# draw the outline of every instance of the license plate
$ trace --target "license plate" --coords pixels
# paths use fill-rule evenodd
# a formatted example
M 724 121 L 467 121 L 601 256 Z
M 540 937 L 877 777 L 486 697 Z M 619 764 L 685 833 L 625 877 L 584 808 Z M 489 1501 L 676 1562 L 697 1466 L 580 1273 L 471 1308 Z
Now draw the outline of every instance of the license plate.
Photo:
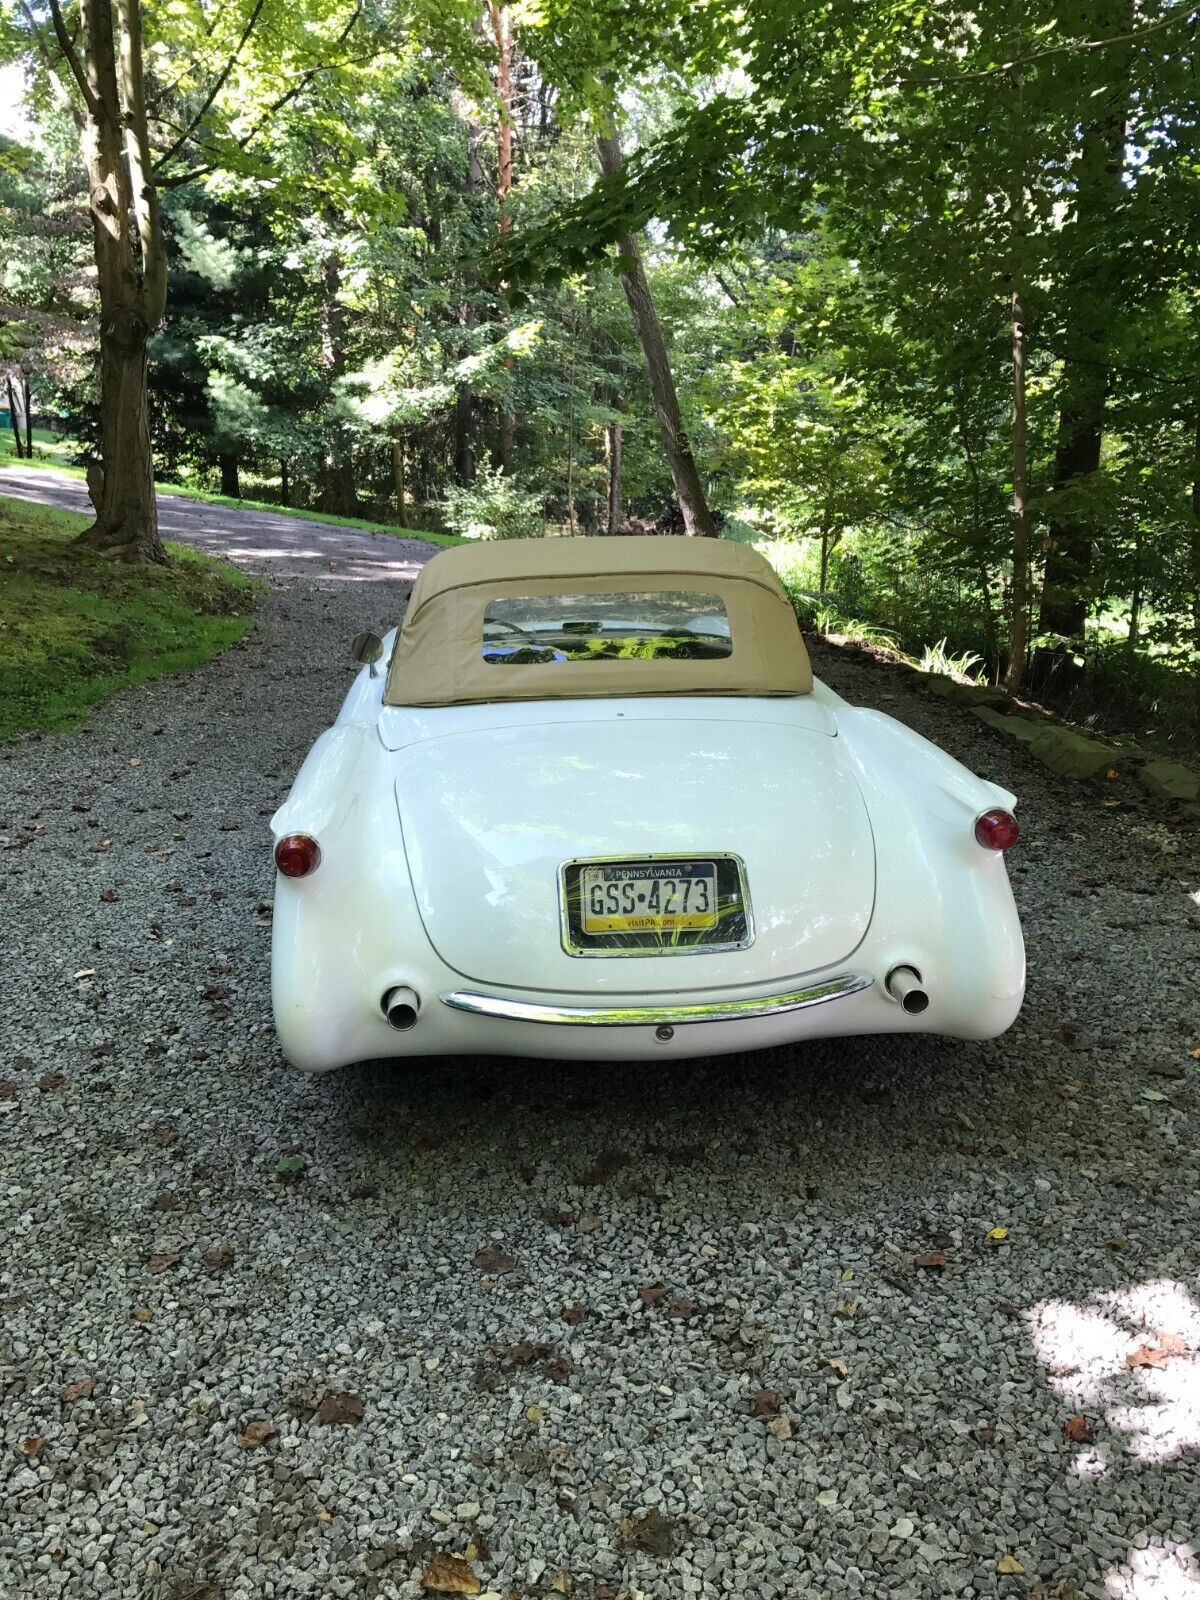
M 718 909 L 716 862 L 710 861 L 688 862 L 629 862 L 584 865 L 581 875 L 581 922 L 583 934 L 668 931 L 680 929 L 712 929 L 717 925 Z

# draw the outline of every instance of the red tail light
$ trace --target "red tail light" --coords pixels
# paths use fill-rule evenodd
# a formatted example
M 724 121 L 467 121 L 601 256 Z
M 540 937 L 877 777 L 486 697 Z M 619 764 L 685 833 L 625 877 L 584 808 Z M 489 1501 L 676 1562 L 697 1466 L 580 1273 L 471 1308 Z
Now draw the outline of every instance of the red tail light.
M 1014 816 L 1003 808 L 994 808 L 986 811 L 977 818 L 974 825 L 975 838 L 980 845 L 990 850 L 1005 851 L 1016 845 L 1020 837 L 1020 827 Z
M 274 854 L 275 863 L 280 873 L 291 878 L 303 877 L 315 870 L 321 859 L 321 852 L 316 840 L 305 834 L 298 833 L 285 836 L 279 840 L 275 847 Z

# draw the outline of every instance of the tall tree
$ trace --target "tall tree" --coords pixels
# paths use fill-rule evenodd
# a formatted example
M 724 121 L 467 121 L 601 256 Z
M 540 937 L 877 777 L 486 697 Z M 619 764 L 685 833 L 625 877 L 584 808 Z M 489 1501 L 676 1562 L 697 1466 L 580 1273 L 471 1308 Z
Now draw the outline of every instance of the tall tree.
M 621 266 L 621 279 L 644 360 L 665 453 L 688 535 L 715 537 L 717 532 L 682 417 L 668 352 L 647 279 L 638 240 L 632 231 L 624 231 L 617 236 L 617 251 Z M 601 174 L 608 179 L 619 178 L 623 169 L 623 158 L 617 129 L 611 124 L 597 132 L 596 144 Z

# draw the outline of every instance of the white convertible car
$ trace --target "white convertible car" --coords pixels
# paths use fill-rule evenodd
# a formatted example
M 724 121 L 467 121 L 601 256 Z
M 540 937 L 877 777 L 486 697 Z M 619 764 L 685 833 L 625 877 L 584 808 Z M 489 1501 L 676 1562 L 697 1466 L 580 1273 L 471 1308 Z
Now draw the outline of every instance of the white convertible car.
M 419 574 L 400 630 L 354 640 L 360 670 L 334 726 L 319 737 L 272 823 L 278 879 L 274 908 L 273 999 L 277 1033 L 291 1062 L 313 1072 L 376 1057 L 490 1053 L 596 1059 L 710 1055 L 833 1035 L 930 1032 L 964 1038 L 991 1038 L 1011 1025 L 1023 1000 L 1025 954 L 1002 853 L 1018 839 L 1012 797 L 884 714 L 852 707 L 814 678 L 794 613 L 769 563 L 736 543 L 662 536 L 494 542 L 441 552 Z

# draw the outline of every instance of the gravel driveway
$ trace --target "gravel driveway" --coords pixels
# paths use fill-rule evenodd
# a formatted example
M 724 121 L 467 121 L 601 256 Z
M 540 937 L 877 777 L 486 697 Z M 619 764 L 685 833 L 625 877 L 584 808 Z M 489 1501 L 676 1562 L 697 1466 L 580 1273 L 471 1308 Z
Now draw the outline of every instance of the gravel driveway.
M 924 699 L 885 670 L 821 648 L 817 668 L 839 691 L 892 712 L 1021 794 L 1026 837 L 1013 868 L 1031 955 L 1030 999 L 1016 1028 L 996 1043 L 841 1041 L 742 1058 L 601 1068 L 485 1060 L 358 1068 L 310 1083 L 286 1068 L 272 1039 L 267 978 L 272 884 L 267 819 L 351 680 L 345 645 L 357 627 L 388 625 L 427 546 L 168 500 L 163 530 L 224 552 L 276 582 L 256 631 L 197 674 L 132 690 L 97 711 L 83 730 L 0 748 L 0 965 L 8 992 L 0 1099 L 2 1153 L 0 1595 L 218 1600 L 420 1596 L 422 1575 L 474 1593 L 452 1554 L 467 1555 L 486 1592 L 518 1597 L 865 1596 L 1200 1597 L 1190 1544 L 1200 1531 L 1200 1187 L 1197 1183 L 1200 878 L 1195 839 L 1133 789 L 1071 786 L 1047 775 L 962 713 Z

